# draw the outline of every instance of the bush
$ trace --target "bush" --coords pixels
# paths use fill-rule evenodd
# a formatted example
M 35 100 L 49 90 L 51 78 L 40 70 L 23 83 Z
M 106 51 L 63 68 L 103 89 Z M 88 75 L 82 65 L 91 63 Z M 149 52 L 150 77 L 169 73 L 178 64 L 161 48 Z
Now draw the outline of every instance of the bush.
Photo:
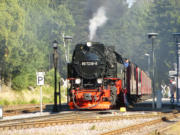
M 28 76 L 24 74 L 21 74 L 19 75 L 14 78 L 13 77 L 12 84 L 12 88 L 16 90 L 21 90 L 28 87 Z
M 12 80 L 12 88 L 15 90 L 20 90 L 28 88 L 28 86 L 30 86 L 35 87 L 36 85 L 36 74 L 35 72 L 32 72 L 28 73 L 22 73 L 15 76 Z
M 10 104 L 10 102 L 8 100 L 4 99 L 5 100 L 0 100 L 0 105 L 5 106 L 11 105 Z
M 29 102 L 32 104 L 38 104 L 39 102 L 35 99 L 33 99 Z
M 36 85 L 36 78 L 37 80 L 36 73 L 34 72 L 30 73 L 28 75 L 28 86 L 30 86 L 35 87 Z
M 20 90 L 28 88 L 29 86 L 34 87 L 36 86 L 36 72 L 34 71 L 30 72 L 29 70 L 28 73 L 23 73 L 19 74 L 12 79 L 12 88 L 15 90 Z M 45 84 L 47 84 L 53 87 L 54 87 L 54 69 L 51 70 L 45 73 Z M 60 78 L 60 76 L 58 72 L 57 73 L 57 82 L 59 82 Z

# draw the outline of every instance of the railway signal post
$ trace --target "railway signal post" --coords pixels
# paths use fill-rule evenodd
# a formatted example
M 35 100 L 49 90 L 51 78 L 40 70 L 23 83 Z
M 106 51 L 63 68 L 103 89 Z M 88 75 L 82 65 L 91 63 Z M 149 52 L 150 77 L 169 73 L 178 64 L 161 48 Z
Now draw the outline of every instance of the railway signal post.
M 60 92 L 60 88 L 58 93 L 57 90 L 57 72 L 58 58 L 58 52 L 57 51 L 58 47 L 58 43 L 55 39 L 55 41 L 53 41 L 53 47 L 54 51 L 53 56 L 54 70 L 54 101 L 53 112 L 58 112 L 59 110 L 58 106 L 57 105 L 57 98 L 59 95 L 59 105 L 61 106 Z
M 176 97 L 177 105 L 180 105 L 179 103 L 179 99 L 180 87 L 180 43 L 178 39 L 180 38 L 180 33 L 173 33 L 173 37 L 175 38 L 176 46 L 177 61 L 177 73 L 176 86 L 177 86 L 176 93 Z
M 148 38 L 151 39 L 152 39 L 152 77 L 151 75 L 152 79 L 152 85 L 153 90 L 152 93 L 153 91 L 152 95 L 153 99 L 152 105 L 152 108 L 155 109 L 155 86 L 154 73 L 155 66 L 154 61 L 154 40 L 158 35 L 158 33 L 148 33 Z
M 65 36 L 63 33 L 63 40 L 65 49 L 66 61 L 68 64 L 69 62 L 69 48 L 68 41 L 71 41 L 72 40 L 72 36 Z M 67 42 L 67 47 L 66 45 Z

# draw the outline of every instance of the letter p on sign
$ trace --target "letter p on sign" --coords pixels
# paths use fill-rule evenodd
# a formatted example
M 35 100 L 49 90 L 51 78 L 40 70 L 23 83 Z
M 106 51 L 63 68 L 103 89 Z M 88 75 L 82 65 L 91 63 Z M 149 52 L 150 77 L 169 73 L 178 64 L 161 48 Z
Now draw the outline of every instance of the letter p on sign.
M 37 78 L 37 85 L 44 85 L 44 78 L 45 72 L 36 72 Z

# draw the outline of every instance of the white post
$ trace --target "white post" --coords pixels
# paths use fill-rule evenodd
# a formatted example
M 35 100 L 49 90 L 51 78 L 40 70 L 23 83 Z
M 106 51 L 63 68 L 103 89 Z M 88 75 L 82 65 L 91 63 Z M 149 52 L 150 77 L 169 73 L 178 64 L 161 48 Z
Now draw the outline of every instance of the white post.
M 40 112 L 42 115 L 42 86 L 40 86 Z
M 4 117 L 3 116 L 3 110 L 1 106 L 0 107 L 0 118 Z

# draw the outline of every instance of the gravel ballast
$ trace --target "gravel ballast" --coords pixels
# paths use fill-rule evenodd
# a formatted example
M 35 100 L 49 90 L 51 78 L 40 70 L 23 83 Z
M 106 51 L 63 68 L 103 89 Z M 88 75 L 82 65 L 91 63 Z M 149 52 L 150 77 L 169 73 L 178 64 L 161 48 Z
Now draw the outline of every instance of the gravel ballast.
M 54 126 L 42 128 L 36 128 L 20 130 L 4 131 L 1 132 L 1 135 L 38 135 L 99 135 L 99 134 L 107 132 L 113 130 L 125 127 L 127 126 L 136 124 L 152 120 L 154 120 L 150 118 L 148 119 L 144 119 L 126 120 L 121 120 L 105 122 L 91 123 L 87 123 L 70 125 L 66 125 Z

